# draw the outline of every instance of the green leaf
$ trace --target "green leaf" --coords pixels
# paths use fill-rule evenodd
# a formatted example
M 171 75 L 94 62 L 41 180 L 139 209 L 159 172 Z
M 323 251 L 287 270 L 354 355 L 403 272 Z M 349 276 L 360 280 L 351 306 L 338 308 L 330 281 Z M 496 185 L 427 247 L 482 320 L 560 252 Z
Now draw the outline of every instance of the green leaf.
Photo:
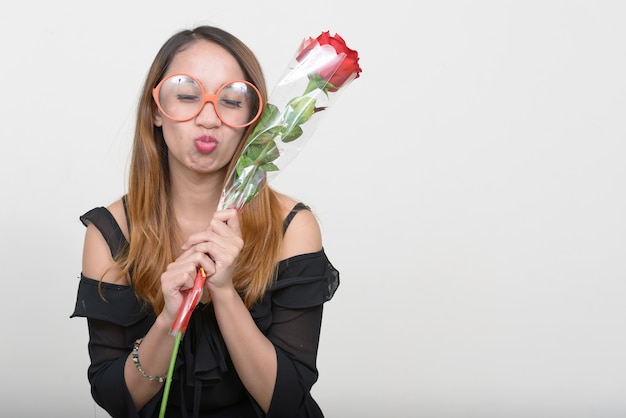
M 315 111 L 316 99 L 308 96 L 302 96 L 291 99 L 288 103 L 283 114 L 283 124 L 288 132 L 294 126 L 301 125 L 308 121 Z
M 263 162 L 269 162 L 274 160 L 281 156 L 277 146 L 276 145 L 275 141 L 271 141 L 264 149 L 263 152 Z
M 290 142 L 298 138 L 303 134 L 303 129 L 299 126 L 294 126 L 291 130 L 285 133 L 282 137 L 282 142 L 286 143 Z
M 264 147 L 264 145 L 262 144 L 258 144 L 254 143 L 256 144 L 250 144 L 246 150 L 245 152 L 245 156 L 251 160 L 253 161 L 257 159 L 261 153 Z
M 246 155 L 241 155 L 237 162 L 236 168 L 236 172 L 238 176 L 241 176 L 242 172 L 248 167 L 254 165 L 254 160 L 252 159 Z
M 278 108 L 274 105 L 268 102 L 265 106 L 260 118 L 259 121 L 250 135 L 247 140 L 247 143 L 256 142 L 259 137 L 264 134 L 264 132 L 280 124 L 280 112 Z
M 259 167 L 262 170 L 267 172 L 274 171 L 279 171 L 279 168 L 274 164 L 270 162 L 265 164 L 264 164 Z

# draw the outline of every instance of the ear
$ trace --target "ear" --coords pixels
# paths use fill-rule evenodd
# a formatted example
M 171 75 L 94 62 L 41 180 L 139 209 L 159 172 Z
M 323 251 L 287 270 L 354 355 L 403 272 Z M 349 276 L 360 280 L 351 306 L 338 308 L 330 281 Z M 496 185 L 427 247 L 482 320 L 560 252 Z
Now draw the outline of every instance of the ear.
M 153 118 L 153 124 L 157 127 L 162 127 L 162 117 L 160 113 L 161 112 L 155 112 L 155 114 Z

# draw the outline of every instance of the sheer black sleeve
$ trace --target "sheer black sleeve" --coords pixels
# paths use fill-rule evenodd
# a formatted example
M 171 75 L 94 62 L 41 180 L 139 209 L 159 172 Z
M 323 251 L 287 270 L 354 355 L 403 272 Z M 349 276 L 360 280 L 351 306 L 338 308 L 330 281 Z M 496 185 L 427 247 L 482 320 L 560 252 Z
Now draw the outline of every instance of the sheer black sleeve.
M 267 417 L 319 417 L 323 416 L 318 406 L 311 396 L 310 391 L 318 376 L 316 361 L 322 320 L 323 304 L 332 298 L 339 283 L 339 273 L 331 264 L 323 251 L 296 256 L 280 263 L 277 283 L 271 293 L 271 324 L 267 330 L 267 335 L 276 348 L 278 364 L 277 378 L 273 397 Z
M 142 308 L 130 286 L 123 286 L 100 282 L 81 275 L 75 309 L 71 317 L 87 317 L 89 333 L 88 349 L 91 362 L 87 373 L 92 395 L 97 404 L 107 411 L 113 417 L 137 417 L 150 416 L 149 405 L 144 408 L 141 414 L 137 413 L 125 383 L 124 370 L 126 360 L 136 339 L 145 335 L 155 319 L 154 315 Z

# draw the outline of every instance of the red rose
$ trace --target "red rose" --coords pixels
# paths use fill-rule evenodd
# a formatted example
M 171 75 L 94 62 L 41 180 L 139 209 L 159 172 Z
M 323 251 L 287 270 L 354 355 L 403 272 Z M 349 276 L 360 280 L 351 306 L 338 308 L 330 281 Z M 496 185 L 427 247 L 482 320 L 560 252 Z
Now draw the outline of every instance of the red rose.
M 304 41 L 296 58 L 298 62 L 302 61 L 310 52 L 319 46 L 328 45 L 332 46 L 338 55 L 345 54 L 345 58 L 340 63 L 332 62 L 327 66 L 316 70 L 316 75 L 333 86 L 326 87 L 328 91 L 336 91 L 348 80 L 354 75 L 354 79 L 358 78 L 362 70 L 358 63 L 359 59 L 358 52 L 349 48 L 343 39 L 337 34 L 331 37 L 328 30 L 320 35 L 315 39 L 311 38 Z

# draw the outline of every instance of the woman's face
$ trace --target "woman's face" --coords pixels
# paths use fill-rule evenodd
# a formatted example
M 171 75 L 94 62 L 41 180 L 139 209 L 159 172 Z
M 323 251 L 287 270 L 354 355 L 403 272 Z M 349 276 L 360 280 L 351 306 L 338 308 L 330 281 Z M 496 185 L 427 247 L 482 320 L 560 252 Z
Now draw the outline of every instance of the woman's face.
M 165 141 L 167 145 L 170 169 L 173 173 L 179 170 L 191 170 L 200 174 L 212 173 L 225 168 L 231 160 L 246 128 L 233 128 L 223 123 L 217 115 L 213 103 L 207 102 L 198 115 L 188 121 L 180 122 L 171 120 L 159 111 L 154 119 L 154 124 L 162 128 Z M 184 73 L 192 76 L 199 81 L 206 94 L 214 94 L 225 82 L 244 79 L 244 73 L 235 58 L 219 45 L 203 40 L 188 44 L 185 49 L 177 53 L 166 72 L 164 78 L 170 75 Z

